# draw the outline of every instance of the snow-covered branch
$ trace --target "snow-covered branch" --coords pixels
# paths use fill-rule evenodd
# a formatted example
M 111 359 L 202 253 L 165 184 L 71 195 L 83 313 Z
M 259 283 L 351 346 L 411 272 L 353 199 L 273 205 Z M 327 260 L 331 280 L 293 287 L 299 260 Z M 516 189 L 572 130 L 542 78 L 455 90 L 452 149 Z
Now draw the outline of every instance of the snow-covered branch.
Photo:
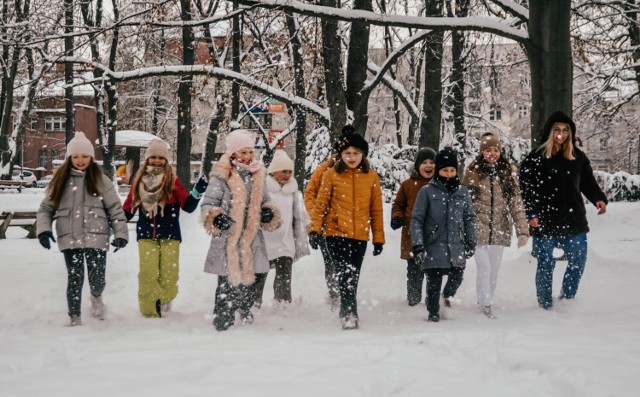
M 490 1 L 521 20 L 524 22 L 527 22 L 529 18 L 529 10 L 517 3 L 511 0 L 490 0 Z
M 368 69 L 372 72 L 380 75 L 383 83 L 398 96 L 398 97 L 412 117 L 419 118 L 420 116 L 420 112 L 418 108 L 411 98 L 411 96 L 401 84 L 387 76 L 380 73 L 380 69 L 373 61 L 369 61 L 367 65 Z

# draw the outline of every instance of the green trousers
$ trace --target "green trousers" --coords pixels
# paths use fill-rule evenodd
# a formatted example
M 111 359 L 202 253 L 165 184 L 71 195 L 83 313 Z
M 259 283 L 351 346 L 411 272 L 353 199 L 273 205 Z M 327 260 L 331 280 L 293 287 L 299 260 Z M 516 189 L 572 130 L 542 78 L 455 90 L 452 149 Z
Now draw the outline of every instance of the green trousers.
M 178 291 L 179 267 L 179 251 L 180 241 L 171 239 L 160 239 L 156 240 L 148 239 L 140 239 L 138 244 L 140 263 L 140 270 L 138 275 L 139 285 L 138 297 L 140 310 L 143 316 L 148 317 L 161 317 L 157 309 L 157 302 L 164 304 L 171 302 L 177 295 Z

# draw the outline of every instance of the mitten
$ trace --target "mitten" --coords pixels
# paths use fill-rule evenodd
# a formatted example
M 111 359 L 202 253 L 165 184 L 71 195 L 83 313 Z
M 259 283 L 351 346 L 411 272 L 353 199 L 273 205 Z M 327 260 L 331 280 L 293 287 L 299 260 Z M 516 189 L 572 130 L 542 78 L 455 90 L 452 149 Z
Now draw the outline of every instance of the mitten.
M 380 254 L 382 252 L 383 248 L 383 244 L 381 243 L 375 243 L 373 244 L 374 246 L 373 255 L 376 256 Z
M 213 225 L 222 231 L 227 230 L 228 230 L 235 221 L 226 215 L 224 214 L 220 214 L 215 217 L 213 221 Z
M 402 218 L 400 217 L 393 217 L 391 220 L 391 228 L 394 230 L 396 230 L 402 227 Z
M 526 245 L 529 237 L 526 235 L 520 235 L 516 238 L 518 239 L 517 246 L 519 248 L 520 248 Z
M 51 248 L 50 241 L 48 240 L 52 240 L 54 242 L 56 242 L 55 238 L 54 238 L 52 233 L 50 231 L 41 232 L 38 236 L 39 241 L 42 247 L 46 249 L 50 249 Z
M 475 245 L 469 244 L 465 244 L 465 248 L 464 253 L 465 258 L 467 259 L 471 258 L 474 254 L 475 252 Z
M 261 210 L 261 223 L 268 223 L 273 219 L 274 215 L 272 208 L 264 207 Z
M 426 257 L 426 252 L 423 246 L 421 245 L 417 245 L 412 248 L 412 250 L 413 256 L 416 263 L 416 264 L 420 265 L 421 264 L 425 261 Z
M 208 181 L 204 175 L 201 175 L 197 182 L 194 186 L 192 190 L 191 194 L 194 198 L 199 199 L 201 196 L 206 190 L 208 185 Z
M 127 245 L 128 241 L 126 239 L 122 238 L 115 238 L 111 243 L 111 244 L 114 248 L 115 246 L 114 253 L 118 251 L 119 249 L 123 248 Z
M 320 237 L 318 233 L 316 232 L 311 232 L 309 235 L 309 243 L 312 249 L 317 250 L 319 247 L 320 241 Z

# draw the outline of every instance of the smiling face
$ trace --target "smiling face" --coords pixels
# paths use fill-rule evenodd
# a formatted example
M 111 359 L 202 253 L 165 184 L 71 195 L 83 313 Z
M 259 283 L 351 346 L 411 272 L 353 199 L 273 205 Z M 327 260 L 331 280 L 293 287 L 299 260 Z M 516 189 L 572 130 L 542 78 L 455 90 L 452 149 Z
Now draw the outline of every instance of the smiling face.
M 498 148 L 494 146 L 491 146 L 482 151 L 483 157 L 486 162 L 492 165 L 496 163 L 500 156 L 500 152 Z
M 253 161 L 254 157 L 254 149 L 250 147 L 246 147 L 234 152 L 232 158 L 237 162 L 243 164 L 249 164 Z
M 164 167 L 166 164 L 166 160 L 164 157 L 156 156 L 150 156 L 147 161 L 150 166 L 159 167 Z
M 290 179 L 292 175 L 292 171 L 290 170 L 281 170 L 283 171 L 278 171 L 274 172 L 271 174 L 274 179 L 281 185 L 285 185 Z
M 434 161 L 430 159 L 426 159 L 420 164 L 419 168 L 419 172 L 422 177 L 426 179 L 432 179 L 434 175 L 435 169 L 435 163 Z
M 357 168 L 361 162 L 363 158 L 363 154 L 362 150 L 352 146 L 350 146 L 341 153 L 341 158 L 348 168 L 353 169 Z
M 74 155 L 70 156 L 71 160 L 71 164 L 73 168 L 77 170 L 82 171 L 86 170 L 90 165 L 92 160 L 91 156 L 84 154 L 80 154 L 82 155 Z
M 456 168 L 454 167 L 448 166 L 450 167 L 445 167 L 439 170 L 438 174 L 442 177 L 447 178 L 452 178 L 456 176 L 457 172 Z
M 551 134 L 553 138 L 554 145 L 561 146 L 567 141 L 571 135 L 571 130 L 569 124 L 560 122 L 556 122 L 553 126 L 551 130 Z

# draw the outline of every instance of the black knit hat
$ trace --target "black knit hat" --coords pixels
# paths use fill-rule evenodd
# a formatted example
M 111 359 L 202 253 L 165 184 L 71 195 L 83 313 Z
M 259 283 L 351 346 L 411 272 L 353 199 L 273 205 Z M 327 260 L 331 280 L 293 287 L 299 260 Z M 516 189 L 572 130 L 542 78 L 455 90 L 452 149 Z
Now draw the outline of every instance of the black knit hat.
M 335 145 L 336 153 L 340 154 L 349 147 L 355 147 L 363 151 L 365 158 L 368 154 L 369 149 L 368 144 L 362 136 L 356 133 L 347 132 L 342 135 Z
M 427 147 L 423 147 L 417 151 L 414 164 L 414 168 L 417 173 L 419 173 L 419 168 L 422 163 L 426 160 L 431 160 L 435 162 L 436 156 L 436 152 L 431 148 Z
M 454 167 L 457 171 L 458 165 L 458 161 L 456 153 L 450 149 L 443 149 L 437 154 L 435 162 L 436 164 L 435 172 L 438 173 L 442 169 L 448 167 Z
M 543 134 L 541 138 L 541 143 L 546 142 L 549 137 L 552 128 L 555 123 L 564 123 L 568 124 L 571 129 L 571 135 L 574 142 L 576 139 L 576 126 L 573 120 L 565 113 L 561 111 L 556 111 L 549 116 L 546 121 L 543 128 Z

